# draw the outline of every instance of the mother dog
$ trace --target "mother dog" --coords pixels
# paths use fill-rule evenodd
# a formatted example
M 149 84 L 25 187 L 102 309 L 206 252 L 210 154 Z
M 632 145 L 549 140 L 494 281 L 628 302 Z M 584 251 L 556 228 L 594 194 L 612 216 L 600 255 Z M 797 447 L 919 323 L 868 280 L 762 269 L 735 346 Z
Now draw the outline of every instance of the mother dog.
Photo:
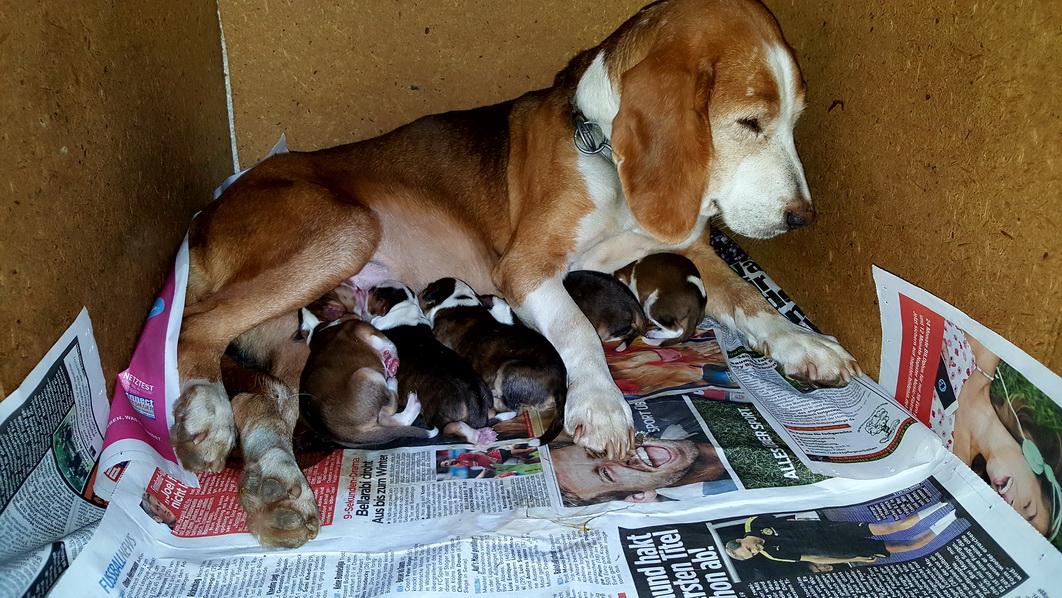
M 352 276 L 398 279 L 417 289 L 443 276 L 464 279 L 480 293 L 501 293 L 523 319 L 555 344 L 570 374 L 565 428 L 579 446 L 615 459 L 628 453 L 633 437 L 630 411 L 609 374 L 598 336 L 562 287 L 562 278 L 572 268 L 611 272 L 647 254 L 670 250 L 688 256 L 701 271 L 708 297 L 707 314 L 746 335 L 753 346 L 777 360 L 790 375 L 843 384 L 860 371 L 853 358 L 832 339 L 809 332 L 785 320 L 713 253 L 706 240 L 709 219 L 719 217 L 734 233 L 764 239 L 807 224 L 815 213 L 793 139 L 793 128 L 804 106 L 804 83 L 792 52 L 769 11 L 756 0 L 666 0 L 647 6 L 596 47 L 575 56 L 550 87 L 498 105 L 426 117 L 376 138 L 326 150 L 275 156 L 250 171 L 196 218 L 190 232 L 191 268 L 178 354 L 182 394 L 176 405 L 171 438 L 184 466 L 198 471 L 220 470 L 239 432 L 247 465 L 240 490 L 252 533 L 266 546 L 297 546 L 316 535 L 319 525 L 314 499 L 291 453 L 291 430 L 297 415 L 298 358 L 258 343 L 253 361 L 269 372 L 228 394 L 222 384 L 221 357 L 232 340 L 293 322 L 293 313 Z

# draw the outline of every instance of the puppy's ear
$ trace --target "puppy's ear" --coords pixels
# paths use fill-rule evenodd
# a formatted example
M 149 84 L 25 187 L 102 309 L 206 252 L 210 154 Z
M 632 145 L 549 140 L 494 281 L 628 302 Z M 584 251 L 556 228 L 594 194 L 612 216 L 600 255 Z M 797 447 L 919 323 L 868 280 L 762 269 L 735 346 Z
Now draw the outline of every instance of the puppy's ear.
M 633 216 L 642 228 L 659 240 L 670 243 L 679 243 L 690 235 L 699 217 L 700 204 L 706 188 L 712 153 L 712 139 L 708 114 L 708 104 L 712 74 L 685 67 L 683 61 L 673 56 L 653 54 L 624 73 L 621 78 L 620 108 L 613 122 L 613 156 L 617 164 L 623 189 Z
M 637 262 L 631 262 L 619 270 L 615 271 L 612 275 L 624 284 L 630 286 L 635 266 Z

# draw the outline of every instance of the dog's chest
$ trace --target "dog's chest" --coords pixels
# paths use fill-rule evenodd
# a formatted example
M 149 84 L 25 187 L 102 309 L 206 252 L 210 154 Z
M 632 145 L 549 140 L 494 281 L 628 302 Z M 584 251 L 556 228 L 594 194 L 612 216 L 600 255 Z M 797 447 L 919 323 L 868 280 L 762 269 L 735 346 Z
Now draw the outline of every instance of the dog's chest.
M 605 156 L 580 154 L 577 161 L 578 170 L 586 187 L 587 194 L 594 205 L 593 210 L 577 222 L 575 239 L 575 250 L 569 260 L 571 270 L 584 269 L 611 272 L 636 259 L 662 248 L 661 243 L 640 229 L 627 205 L 615 166 Z

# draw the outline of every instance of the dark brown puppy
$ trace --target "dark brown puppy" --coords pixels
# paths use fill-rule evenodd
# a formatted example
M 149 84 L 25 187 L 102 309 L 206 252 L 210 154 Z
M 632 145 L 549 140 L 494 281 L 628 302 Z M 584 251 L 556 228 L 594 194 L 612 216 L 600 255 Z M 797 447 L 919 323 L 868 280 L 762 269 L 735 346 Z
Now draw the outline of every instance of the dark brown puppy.
M 667 346 L 682 342 L 690 338 L 703 318 L 706 301 L 704 285 L 696 266 L 686 257 L 670 253 L 657 253 L 633 262 L 615 272 L 615 277 L 628 286 L 641 303 L 644 313 L 657 328 L 648 331 L 644 336 L 646 343 Z
M 300 391 L 300 409 L 302 417 L 309 427 L 326 439 L 342 446 L 355 447 L 382 444 L 404 438 L 430 439 L 438 434 L 438 429 L 428 430 L 411 425 L 422 409 L 415 393 L 408 395 L 404 410 L 398 413 L 397 381 L 395 375 L 399 365 L 397 348 L 384 334 L 352 315 L 345 315 L 332 322 L 323 323 L 307 308 L 302 319 L 310 328 L 308 340 L 310 354 L 301 376 Z
M 420 398 L 424 418 L 429 425 L 440 428 L 445 435 L 465 438 L 472 444 L 487 444 L 497 439 L 496 433 L 487 426 L 494 415 L 492 395 L 486 383 L 467 361 L 437 340 L 412 291 L 407 287 L 398 283 L 386 283 L 371 288 L 365 308 L 373 326 L 384 333 L 397 347 L 402 364 L 397 373 L 399 401 L 413 392 Z
M 622 351 L 636 338 L 645 332 L 646 322 L 642 308 L 637 299 L 628 287 L 611 275 L 594 271 L 578 270 L 568 273 L 563 282 L 565 288 L 583 313 L 593 325 L 602 341 L 623 340 L 616 350 Z
M 430 321 L 437 339 L 466 359 L 483 378 L 492 391 L 495 410 L 499 412 L 519 411 L 520 407 L 536 409 L 556 408 L 556 413 L 550 427 L 538 439 L 542 445 L 552 441 L 562 429 L 567 382 L 567 373 L 561 357 L 551 343 L 540 334 L 522 325 L 513 325 L 511 314 L 503 324 L 491 311 L 509 308 L 501 298 L 489 298 L 491 309 L 484 305 L 471 287 L 456 278 L 443 278 L 428 285 L 419 295 L 420 306 Z

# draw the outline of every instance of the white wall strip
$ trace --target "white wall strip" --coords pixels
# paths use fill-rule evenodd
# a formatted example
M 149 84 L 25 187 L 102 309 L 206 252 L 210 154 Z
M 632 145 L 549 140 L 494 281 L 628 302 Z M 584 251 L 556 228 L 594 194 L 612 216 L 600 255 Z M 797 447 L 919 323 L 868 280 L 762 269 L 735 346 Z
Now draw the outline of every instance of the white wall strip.
M 227 107 L 229 129 L 233 167 L 233 172 L 237 173 L 241 171 L 236 139 L 232 90 L 230 75 L 229 61 L 227 51 L 224 29 L 221 16 L 220 4 L 220 0 L 216 1 L 220 37 Z

